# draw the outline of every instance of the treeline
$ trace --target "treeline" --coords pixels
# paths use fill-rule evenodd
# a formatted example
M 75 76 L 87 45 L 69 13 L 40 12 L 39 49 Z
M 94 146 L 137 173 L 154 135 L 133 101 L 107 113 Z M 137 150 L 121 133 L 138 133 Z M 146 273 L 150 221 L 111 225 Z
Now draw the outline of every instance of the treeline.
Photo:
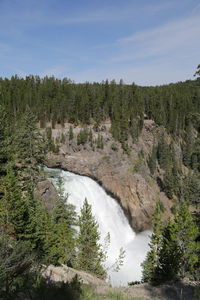
M 200 95 L 200 87 L 199 80 L 182 82 L 177 83 L 164 86 L 150 87 L 140 87 L 134 84 L 130 85 L 123 84 L 122 79 L 118 85 L 114 80 L 110 82 L 77 84 L 66 78 L 61 80 L 50 77 L 41 78 L 37 76 L 29 76 L 25 78 L 19 78 L 16 76 L 9 79 L 0 79 L 0 103 L 4 105 L 7 111 L 12 117 L 17 118 L 23 113 L 28 105 L 36 116 L 42 127 L 44 127 L 46 121 L 51 121 L 53 128 L 57 122 L 64 126 L 64 122 L 67 121 L 77 124 L 88 124 L 95 122 L 98 124 L 102 121 L 109 118 L 112 123 L 112 132 L 114 137 L 122 142 L 126 141 L 128 134 L 132 135 L 133 139 L 136 139 L 142 127 L 144 118 L 153 119 L 158 125 L 162 125 L 167 128 L 169 132 L 180 136 L 188 127 L 191 123 L 197 129 L 199 129 Z

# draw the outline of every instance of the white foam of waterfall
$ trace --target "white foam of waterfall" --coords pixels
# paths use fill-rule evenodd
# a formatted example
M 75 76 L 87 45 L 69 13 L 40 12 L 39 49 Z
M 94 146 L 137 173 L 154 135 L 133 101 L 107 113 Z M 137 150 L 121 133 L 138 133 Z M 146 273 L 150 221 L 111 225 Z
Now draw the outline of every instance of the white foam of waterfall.
M 117 201 L 108 195 L 98 183 L 87 177 L 77 175 L 73 173 L 61 170 L 59 173 L 63 180 L 65 193 L 68 194 L 68 202 L 76 206 L 76 210 L 78 215 L 83 204 L 85 198 L 87 198 L 88 202 L 92 207 L 92 211 L 99 225 L 99 229 L 101 236 L 101 243 L 103 244 L 108 231 L 110 234 L 111 241 L 108 251 L 108 257 L 105 264 L 108 269 L 112 266 L 119 254 L 119 251 L 122 246 L 125 251 L 125 257 L 123 265 L 118 273 L 111 270 L 108 270 L 109 279 L 112 285 L 115 286 L 125 285 L 129 282 L 139 280 L 141 279 L 141 263 L 144 259 L 148 250 L 148 246 L 150 231 L 145 231 L 139 234 L 135 234 Z

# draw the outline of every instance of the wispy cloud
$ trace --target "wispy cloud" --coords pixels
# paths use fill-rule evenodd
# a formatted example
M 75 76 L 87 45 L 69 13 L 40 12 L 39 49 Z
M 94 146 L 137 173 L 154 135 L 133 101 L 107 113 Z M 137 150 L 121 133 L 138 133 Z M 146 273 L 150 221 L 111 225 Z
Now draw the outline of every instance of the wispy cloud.
M 54 22 L 61 24 L 81 24 L 88 23 L 109 22 L 124 20 L 126 21 L 136 19 L 139 15 L 143 16 L 146 12 L 150 16 L 158 13 L 163 10 L 169 9 L 173 4 L 172 0 L 167 3 L 162 3 L 158 5 L 137 6 L 131 1 L 123 2 L 123 6 L 119 7 L 115 5 L 102 5 L 102 8 L 97 10 L 89 10 L 89 12 L 85 12 L 79 13 L 73 16 L 69 16 L 62 17 L 58 19 L 54 18 Z
M 108 58 L 102 64 L 98 66 L 98 70 L 94 68 L 89 68 L 81 72 L 72 74 L 73 78 L 77 81 L 93 80 L 98 81 L 106 78 L 111 79 L 115 78 L 117 80 L 123 78 L 126 82 L 130 83 L 134 81 L 138 84 L 152 85 L 168 83 L 192 78 L 194 72 L 196 67 L 199 62 L 199 57 L 200 41 L 198 37 L 200 36 L 200 14 L 193 14 L 188 17 L 179 19 L 175 21 L 169 22 L 157 27 L 137 32 L 131 35 L 118 39 L 115 44 L 111 45 L 115 48 L 115 55 Z
M 69 77 L 77 82 L 83 82 L 88 81 L 92 82 L 96 81 L 99 82 L 106 79 L 110 80 L 114 79 L 118 81 L 122 78 L 125 82 L 130 84 L 134 82 L 140 85 L 161 85 L 188 79 L 192 78 L 196 66 L 189 64 L 189 66 L 184 66 L 181 69 L 178 64 L 176 65 L 169 61 L 164 61 L 156 60 L 156 61 L 136 66 L 130 64 L 128 65 L 110 65 L 105 69 L 105 65 L 98 68 L 98 70 L 95 68 L 90 68 L 85 70 L 81 72 L 74 72 L 69 74 Z
M 58 77 L 68 76 L 77 81 L 112 79 L 118 80 L 122 77 L 126 82 L 132 82 L 148 84 L 163 83 L 186 78 L 192 74 L 199 61 L 200 37 L 200 0 L 186 0 L 178 1 L 171 0 L 165 1 L 154 0 L 150 1 L 122 0 L 93 0 L 77 0 L 75 5 L 73 1 L 53 0 L 0 0 L 0 59 L 1 69 L 5 75 L 17 72 L 21 76 L 32 73 L 36 73 L 42 76 L 51 75 Z
M 159 55 L 163 56 L 170 53 L 172 56 L 185 54 L 192 47 L 193 51 L 199 51 L 200 45 L 200 41 L 198 38 L 200 35 L 200 15 L 184 19 L 183 19 L 168 23 L 159 27 L 138 32 L 134 34 L 127 37 L 124 37 L 118 40 L 118 47 L 121 53 L 112 60 L 118 62 L 133 60 L 131 59 L 145 58 Z

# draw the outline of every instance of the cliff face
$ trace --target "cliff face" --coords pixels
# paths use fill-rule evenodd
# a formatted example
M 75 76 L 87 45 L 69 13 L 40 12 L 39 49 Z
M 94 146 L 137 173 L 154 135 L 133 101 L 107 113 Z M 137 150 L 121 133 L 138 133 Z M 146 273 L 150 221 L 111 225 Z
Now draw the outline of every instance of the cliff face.
M 141 134 L 137 143 L 133 145 L 129 140 L 130 155 L 125 154 L 121 148 L 120 144 L 116 143 L 109 132 L 109 125 L 105 126 L 102 134 L 104 142 L 104 149 L 98 149 L 94 151 L 88 146 L 78 146 L 74 143 L 69 141 L 60 146 L 59 154 L 55 154 L 49 153 L 45 162 L 48 167 L 59 167 L 65 170 L 71 171 L 78 174 L 88 176 L 99 182 L 105 190 L 112 194 L 118 200 L 125 212 L 134 230 L 141 231 L 151 228 L 151 218 L 156 202 L 161 201 L 165 209 L 165 214 L 169 216 L 172 203 L 160 189 L 155 179 L 151 175 L 147 163 L 148 158 L 152 150 L 153 145 L 157 142 L 158 133 L 163 129 L 156 126 L 154 122 L 150 120 L 146 120 Z M 53 134 L 61 134 L 58 130 Z M 156 173 L 160 173 L 158 167 Z

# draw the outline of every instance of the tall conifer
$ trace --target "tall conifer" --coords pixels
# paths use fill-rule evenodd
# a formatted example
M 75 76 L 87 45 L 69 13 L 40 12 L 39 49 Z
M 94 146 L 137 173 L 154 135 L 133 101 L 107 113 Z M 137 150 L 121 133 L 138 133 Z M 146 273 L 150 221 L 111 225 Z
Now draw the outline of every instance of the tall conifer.
M 91 206 L 85 198 L 85 200 L 79 218 L 78 226 L 79 224 L 80 229 L 77 242 L 78 253 L 77 254 L 77 267 L 83 270 L 88 271 L 95 274 L 99 277 L 104 278 L 106 274 L 104 268 L 102 264 L 104 259 L 104 255 L 99 242 L 100 236 L 97 222 L 92 214 Z

